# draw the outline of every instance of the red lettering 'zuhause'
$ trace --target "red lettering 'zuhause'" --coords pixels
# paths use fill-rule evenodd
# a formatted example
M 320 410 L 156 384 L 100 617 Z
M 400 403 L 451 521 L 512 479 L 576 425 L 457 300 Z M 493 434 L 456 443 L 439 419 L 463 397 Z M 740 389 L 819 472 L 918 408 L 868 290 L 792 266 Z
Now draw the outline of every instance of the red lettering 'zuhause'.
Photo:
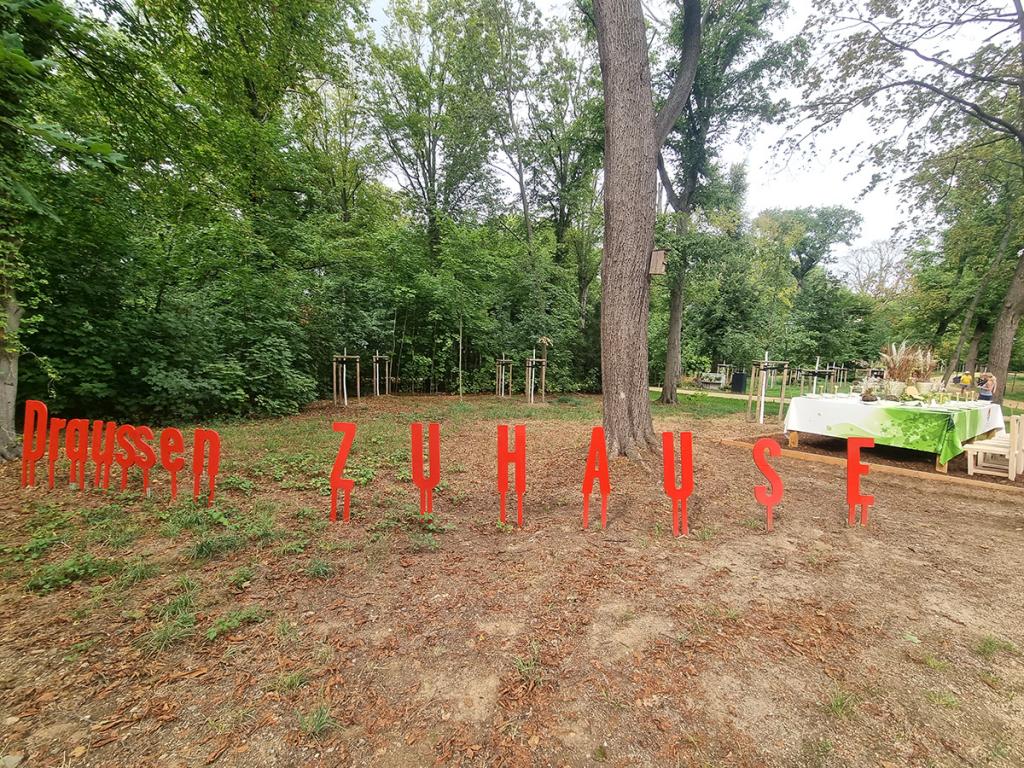
M 509 464 L 514 464 L 514 485 L 517 498 L 517 525 L 521 528 L 523 524 L 523 499 L 526 487 L 526 425 L 514 425 L 514 448 L 509 448 L 509 432 L 508 425 L 498 425 L 497 436 L 497 480 L 500 499 L 500 520 L 503 525 L 506 521 L 506 501 L 509 488 L 508 473 Z
M 676 486 L 675 477 L 674 436 L 672 432 L 662 432 L 663 448 L 663 484 L 666 495 L 673 501 L 673 536 L 688 535 L 687 501 L 694 489 L 693 470 L 693 440 L 692 432 L 681 432 L 679 436 L 680 458 L 680 484 Z

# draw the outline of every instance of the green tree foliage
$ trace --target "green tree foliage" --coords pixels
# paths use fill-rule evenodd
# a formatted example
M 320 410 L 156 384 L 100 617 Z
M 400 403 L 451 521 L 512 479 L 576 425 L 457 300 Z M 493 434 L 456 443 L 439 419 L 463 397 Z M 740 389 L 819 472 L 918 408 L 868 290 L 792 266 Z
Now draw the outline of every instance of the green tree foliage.
M 19 382 L 18 398 L 44 398 L 57 414 L 159 421 L 293 412 L 329 391 L 331 356 L 345 349 L 368 357 L 375 351 L 391 354 L 400 390 L 452 392 L 459 384 L 460 339 L 466 392 L 492 390 L 494 358 L 506 354 L 520 363 L 544 336 L 550 340 L 548 385 L 555 389 L 597 391 L 601 384 L 599 330 L 603 213 L 603 108 L 594 41 L 579 12 L 560 19 L 524 0 L 395 0 L 376 32 L 363 5 L 325 0 L 100 0 L 85 12 L 55 0 L 11 0 L 0 7 L 0 301 L 9 314 L 0 351 L 0 378 Z M 836 257 L 858 232 L 858 216 L 843 207 L 766 211 L 752 222 L 744 215 L 744 169 L 720 167 L 724 143 L 784 113 L 777 86 L 805 75 L 803 42 L 777 40 L 771 32 L 786 8 L 777 1 L 704 3 L 703 44 L 690 101 L 665 147 L 675 189 L 688 191 L 689 227 L 661 217 L 656 242 L 671 252 L 669 279 L 654 279 L 650 331 L 652 381 L 661 377 L 669 325 L 669 284 L 686 254 L 685 281 L 680 281 L 684 368 L 691 372 L 723 361 L 744 365 L 765 352 L 801 363 L 869 359 L 893 337 L 933 343 L 948 357 L 969 317 L 960 355 L 984 355 L 1021 248 L 1019 163 L 1012 140 L 992 141 L 992 126 L 956 127 L 954 140 L 918 157 L 908 186 L 922 211 L 905 264 L 911 275 L 882 300 L 843 285 Z M 682 58 L 680 18 L 655 43 L 656 87 L 665 93 Z M 970 91 L 995 114 L 1013 111 L 1001 80 Z M 986 47 L 975 64 L 995 67 L 999 53 Z M 0 456 L 8 456 L 12 430 L 1 424 Z M 907 158 L 878 153 L 891 167 Z M 13 407 L 0 416 L 13 426 Z

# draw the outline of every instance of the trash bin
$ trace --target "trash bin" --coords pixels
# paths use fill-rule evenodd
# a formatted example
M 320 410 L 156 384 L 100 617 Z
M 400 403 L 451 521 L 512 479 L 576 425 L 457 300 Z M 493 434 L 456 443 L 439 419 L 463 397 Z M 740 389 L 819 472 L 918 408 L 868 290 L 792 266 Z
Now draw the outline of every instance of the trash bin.
M 747 384 L 747 373 L 743 371 L 734 371 L 732 377 L 731 390 L 735 393 L 745 393 Z

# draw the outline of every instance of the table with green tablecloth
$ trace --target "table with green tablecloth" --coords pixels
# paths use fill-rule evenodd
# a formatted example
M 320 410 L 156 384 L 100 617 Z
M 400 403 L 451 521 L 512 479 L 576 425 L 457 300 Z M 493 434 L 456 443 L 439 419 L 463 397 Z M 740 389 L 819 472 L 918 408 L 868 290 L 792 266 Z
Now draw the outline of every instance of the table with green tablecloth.
M 858 397 L 820 396 L 795 397 L 791 402 L 785 420 L 785 430 L 790 436 L 790 444 L 796 446 L 800 432 L 840 438 L 873 437 L 875 444 L 903 448 L 935 454 L 937 466 L 942 472 L 951 459 L 964 452 L 964 444 L 981 436 L 1005 431 L 1002 411 L 999 405 L 983 401 L 964 402 L 952 401 L 941 405 L 916 402 L 900 403 L 889 401 L 862 402 Z

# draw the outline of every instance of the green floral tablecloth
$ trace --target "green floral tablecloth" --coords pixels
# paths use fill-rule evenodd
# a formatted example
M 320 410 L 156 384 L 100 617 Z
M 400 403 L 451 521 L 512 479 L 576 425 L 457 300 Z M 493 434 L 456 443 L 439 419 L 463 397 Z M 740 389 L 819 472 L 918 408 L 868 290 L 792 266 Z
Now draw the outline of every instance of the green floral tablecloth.
M 872 437 L 876 444 L 905 448 L 936 454 L 943 464 L 965 451 L 962 444 L 990 431 L 1004 432 L 1001 406 L 983 402 L 951 403 L 941 406 L 926 406 L 887 402 L 864 403 L 857 398 L 813 398 L 802 396 L 791 400 L 785 422 L 785 430 L 845 438 L 854 437 Z

